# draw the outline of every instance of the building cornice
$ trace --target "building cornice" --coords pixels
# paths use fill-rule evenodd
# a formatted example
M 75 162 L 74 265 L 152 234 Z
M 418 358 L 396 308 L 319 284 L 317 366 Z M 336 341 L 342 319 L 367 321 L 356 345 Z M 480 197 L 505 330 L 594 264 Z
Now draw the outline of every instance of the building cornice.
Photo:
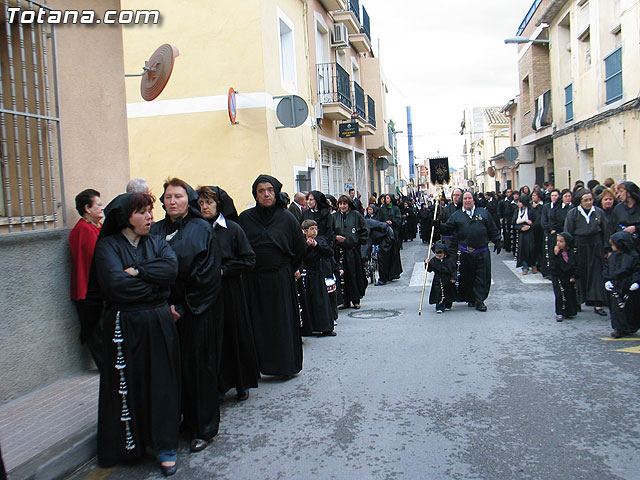
M 550 24 L 557 15 L 561 10 L 570 0 L 552 0 L 551 2 L 537 22 L 536 24 L 540 25 L 544 23 Z

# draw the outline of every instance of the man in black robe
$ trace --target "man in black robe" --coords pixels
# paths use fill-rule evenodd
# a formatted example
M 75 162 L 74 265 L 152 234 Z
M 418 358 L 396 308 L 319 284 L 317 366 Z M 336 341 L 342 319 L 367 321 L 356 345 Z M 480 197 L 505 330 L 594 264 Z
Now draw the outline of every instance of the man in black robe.
M 492 241 L 495 245 L 494 251 L 499 254 L 501 249 L 501 241 L 500 232 L 494 223 L 488 211 L 481 207 L 476 207 L 474 203 L 474 196 L 470 191 L 463 194 L 463 208 L 455 212 L 446 223 L 441 224 L 442 233 L 450 235 L 455 233 L 458 244 L 459 257 L 461 262 L 460 286 L 469 306 L 483 312 L 487 310 L 484 300 L 488 297 L 491 281 L 491 261 L 487 242 Z
M 280 195 L 282 184 L 272 176 L 260 175 L 255 181 L 252 187 L 252 192 L 257 204 L 239 215 L 239 222 L 256 254 L 256 262 L 255 269 L 247 275 L 247 290 L 249 307 L 261 373 L 268 375 L 277 375 L 289 378 L 302 370 L 302 348 L 299 311 L 294 273 L 301 263 L 306 247 L 306 243 L 299 224 L 293 216 L 283 210 Z

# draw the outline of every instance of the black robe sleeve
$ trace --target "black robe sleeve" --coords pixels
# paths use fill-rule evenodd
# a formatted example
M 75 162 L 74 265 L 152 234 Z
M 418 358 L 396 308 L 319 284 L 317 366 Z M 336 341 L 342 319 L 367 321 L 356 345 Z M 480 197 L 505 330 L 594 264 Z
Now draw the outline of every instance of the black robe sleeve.
M 226 259 L 222 267 L 223 275 L 226 277 L 240 276 L 249 272 L 254 268 L 256 261 L 255 253 L 248 240 L 246 235 L 240 226 L 227 220 L 229 232 L 231 239 L 231 247 L 233 251 L 233 258 Z
M 178 271 L 178 266 L 176 254 L 167 242 L 163 239 L 155 237 L 149 237 L 148 241 L 155 243 L 158 257 L 146 259 L 139 262 L 136 266 L 139 272 L 139 277 L 144 280 L 159 285 L 170 285 L 175 282 Z M 168 261 L 172 266 L 172 270 L 168 271 Z

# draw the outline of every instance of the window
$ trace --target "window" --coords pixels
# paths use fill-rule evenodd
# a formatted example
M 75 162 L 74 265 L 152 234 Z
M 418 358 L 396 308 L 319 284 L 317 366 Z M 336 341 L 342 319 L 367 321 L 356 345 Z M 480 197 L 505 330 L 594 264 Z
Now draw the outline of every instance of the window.
M 11 232 L 15 230 L 38 229 L 58 226 L 59 192 L 57 183 L 59 175 L 58 138 L 59 119 L 56 115 L 56 90 L 53 80 L 53 61 L 54 57 L 51 26 L 47 24 L 34 24 L 7 23 L 4 12 L 0 12 L 0 217 L 0 233 Z M 22 4 L 22 10 L 31 9 L 37 12 L 42 7 L 28 1 Z
M 565 88 L 565 112 L 566 122 L 573 120 L 573 100 L 572 83 Z
M 619 47 L 605 58 L 605 75 L 606 97 L 606 104 L 608 104 L 621 99 L 623 95 L 622 74 L 622 64 L 621 47 Z
M 279 16 L 279 31 L 281 70 L 281 80 L 283 89 L 293 92 L 297 90 L 295 51 L 293 25 L 280 11 Z

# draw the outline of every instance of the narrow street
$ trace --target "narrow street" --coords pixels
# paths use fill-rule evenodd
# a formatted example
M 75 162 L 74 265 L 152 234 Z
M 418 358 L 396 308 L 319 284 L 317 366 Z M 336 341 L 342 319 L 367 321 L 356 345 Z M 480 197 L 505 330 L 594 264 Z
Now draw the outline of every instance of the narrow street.
M 640 387 L 636 379 L 640 355 L 618 350 L 640 346 L 640 338 L 609 342 L 610 322 L 586 310 L 573 320 L 555 323 L 551 284 L 538 275 L 516 276 L 510 268 L 514 263 L 508 254 L 492 255 L 494 279 L 485 314 L 456 303 L 452 311 L 439 315 L 426 302 L 422 316 L 417 316 L 422 278 L 420 270 L 427 248 L 416 240 L 402 250 L 404 273 L 400 281 L 381 287 L 369 286 L 360 310 L 341 311 L 336 337 L 305 338 L 304 368 L 300 375 L 286 382 L 265 377 L 244 404 L 229 399 L 223 404 L 221 429 L 213 444 L 199 454 L 189 454 L 187 445 L 181 442 L 176 479 L 314 479 L 637 479 L 640 469 L 639 446 Z M 72 480 L 163 478 L 151 456 L 146 461 L 107 470 L 97 468 L 94 462 L 72 476 Z

